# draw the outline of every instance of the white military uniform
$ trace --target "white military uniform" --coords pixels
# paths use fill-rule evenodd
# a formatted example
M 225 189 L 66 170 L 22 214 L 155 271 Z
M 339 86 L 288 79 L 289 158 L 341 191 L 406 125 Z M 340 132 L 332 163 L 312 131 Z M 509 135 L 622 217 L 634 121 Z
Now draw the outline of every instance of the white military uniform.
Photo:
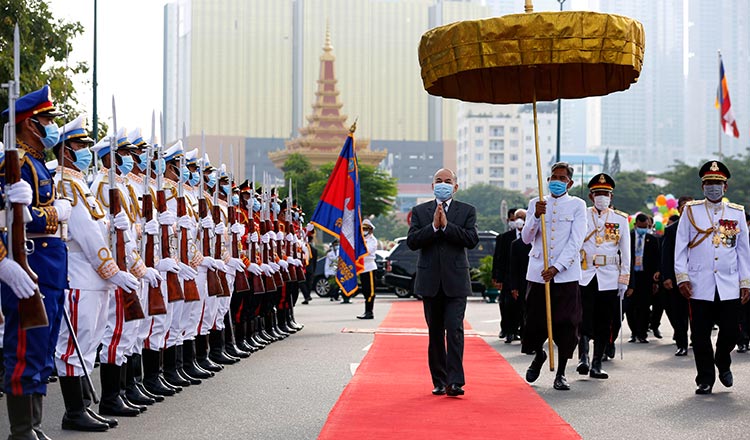
M 545 216 L 547 236 L 547 243 L 550 267 L 555 266 L 559 272 L 554 278 L 555 283 L 574 282 L 579 282 L 581 278 L 580 252 L 586 232 L 586 209 L 585 202 L 579 198 L 565 194 L 555 199 L 550 195 L 545 196 L 547 207 Z M 535 209 L 538 196 L 530 201 L 527 212 L 526 221 L 521 235 L 524 243 L 532 243 L 532 248 L 529 254 L 529 263 L 526 280 L 537 283 L 544 283 L 541 273 L 544 269 L 544 262 L 541 235 L 541 218 L 535 217 Z
M 717 290 L 721 301 L 739 298 L 739 289 L 750 287 L 750 247 L 744 209 L 741 205 L 724 202 L 714 204 L 704 199 L 690 202 L 685 206 L 682 219 L 678 224 L 675 248 L 675 275 L 678 284 L 689 281 L 692 287 L 692 299 L 696 300 L 713 301 Z
M 72 199 L 72 209 L 68 224 L 68 276 L 70 289 L 66 290 L 64 306 L 74 328 L 87 371 L 92 372 L 97 348 L 103 337 L 107 322 L 108 304 L 115 287 L 107 280 L 120 271 L 108 247 L 108 225 L 106 212 L 90 191 L 82 173 L 76 170 L 59 168 L 54 178 L 60 195 Z M 55 351 L 55 363 L 59 376 L 83 376 L 83 370 L 67 326 L 63 325 L 60 330 Z
M 594 206 L 586 209 L 587 229 L 581 252 L 581 266 L 582 270 L 580 286 L 587 286 L 596 275 L 599 291 L 605 291 L 614 290 L 627 287 L 629 281 L 630 265 L 630 235 L 627 214 L 608 208 L 600 214 Z

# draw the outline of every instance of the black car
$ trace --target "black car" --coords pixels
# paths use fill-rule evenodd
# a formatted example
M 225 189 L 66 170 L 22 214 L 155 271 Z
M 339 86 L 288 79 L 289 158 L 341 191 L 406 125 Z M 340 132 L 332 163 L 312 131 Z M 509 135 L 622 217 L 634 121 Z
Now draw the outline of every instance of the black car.
M 326 260 L 324 256 L 318 260 L 313 280 L 313 289 L 318 296 L 323 297 L 329 297 L 331 287 L 324 271 Z M 376 291 L 382 290 L 386 290 L 390 291 L 392 288 L 384 283 L 384 279 L 386 262 L 385 258 L 381 253 L 381 251 L 376 251 L 376 259 L 377 269 L 375 270 L 373 275 L 375 288 Z
M 396 295 L 403 298 L 413 295 L 414 281 L 416 274 L 417 257 L 418 253 L 408 248 L 405 239 L 399 239 L 386 260 L 386 272 L 384 280 L 386 285 L 392 286 L 395 290 Z M 495 241 L 498 234 L 494 231 L 478 231 L 479 242 L 475 248 L 468 250 L 468 258 L 471 269 L 480 267 L 480 259 L 488 255 L 494 255 Z M 477 281 L 472 281 L 472 290 L 473 294 L 481 295 L 485 289 L 484 285 Z

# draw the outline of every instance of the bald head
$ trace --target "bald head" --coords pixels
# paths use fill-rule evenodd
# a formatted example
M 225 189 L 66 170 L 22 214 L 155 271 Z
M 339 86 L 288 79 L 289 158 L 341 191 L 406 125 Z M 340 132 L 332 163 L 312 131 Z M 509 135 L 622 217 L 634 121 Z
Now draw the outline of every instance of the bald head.
M 455 173 L 451 170 L 446 168 L 439 169 L 435 174 L 434 173 L 432 186 L 434 191 L 436 184 L 444 184 L 451 185 L 453 188 L 452 193 L 454 193 L 458 190 L 457 177 Z M 439 198 L 441 197 L 436 195 L 437 197 Z

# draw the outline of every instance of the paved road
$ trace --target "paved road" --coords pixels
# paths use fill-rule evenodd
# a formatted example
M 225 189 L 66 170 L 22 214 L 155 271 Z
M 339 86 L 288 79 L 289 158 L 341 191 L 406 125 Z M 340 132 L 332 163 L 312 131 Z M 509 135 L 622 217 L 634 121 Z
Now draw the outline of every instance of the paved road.
M 307 325 L 303 331 L 271 346 L 221 373 L 201 386 L 191 387 L 133 419 L 121 419 L 120 427 L 100 435 L 59 430 L 63 406 L 58 384 L 51 384 L 45 407 L 45 429 L 52 438 L 161 439 L 237 438 L 256 439 L 315 439 L 335 402 L 351 377 L 351 366 L 360 362 L 372 340 L 372 334 L 340 333 L 343 327 L 376 328 L 393 301 L 407 301 L 384 295 L 376 301 L 376 320 L 362 321 L 353 318 L 362 311 L 361 298 L 351 305 L 341 305 L 317 297 L 309 305 L 297 307 L 298 320 Z M 560 392 L 552 389 L 552 373 L 545 369 L 534 387 L 546 401 L 586 439 L 656 438 L 663 439 L 748 438 L 743 417 L 750 402 L 750 355 L 734 354 L 735 387 L 728 391 L 718 384 L 711 397 L 694 396 L 694 367 L 692 353 L 686 358 L 675 358 L 670 332 L 664 330 L 664 339 L 647 344 L 625 344 L 625 359 L 604 364 L 612 378 L 597 382 L 574 372 L 575 365 L 568 368 L 572 391 Z M 471 299 L 467 311 L 467 318 L 476 330 L 490 334 L 497 333 L 497 305 Z M 493 336 L 485 340 L 506 358 L 520 374 L 524 373 L 532 357 L 520 354 L 519 343 L 505 344 Z M 7 421 L 0 419 L 0 434 L 7 432 Z M 471 380 L 468 376 L 466 391 L 472 393 Z

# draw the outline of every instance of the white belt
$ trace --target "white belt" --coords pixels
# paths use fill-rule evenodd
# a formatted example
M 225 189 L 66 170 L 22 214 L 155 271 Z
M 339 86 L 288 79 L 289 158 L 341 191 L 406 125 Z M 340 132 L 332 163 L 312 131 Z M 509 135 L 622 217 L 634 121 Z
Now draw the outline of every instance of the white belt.
M 620 259 L 618 255 L 593 255 L 591 261 L 594 266 L 599 267 L 609 265 L 620 265 Z
M 27 239 L 32 239 L 53 238 L 62 238 L 61 229 L 60 227 L 56 233 L 52 234 L 33 233 L 27 232 L 26 235 Z

